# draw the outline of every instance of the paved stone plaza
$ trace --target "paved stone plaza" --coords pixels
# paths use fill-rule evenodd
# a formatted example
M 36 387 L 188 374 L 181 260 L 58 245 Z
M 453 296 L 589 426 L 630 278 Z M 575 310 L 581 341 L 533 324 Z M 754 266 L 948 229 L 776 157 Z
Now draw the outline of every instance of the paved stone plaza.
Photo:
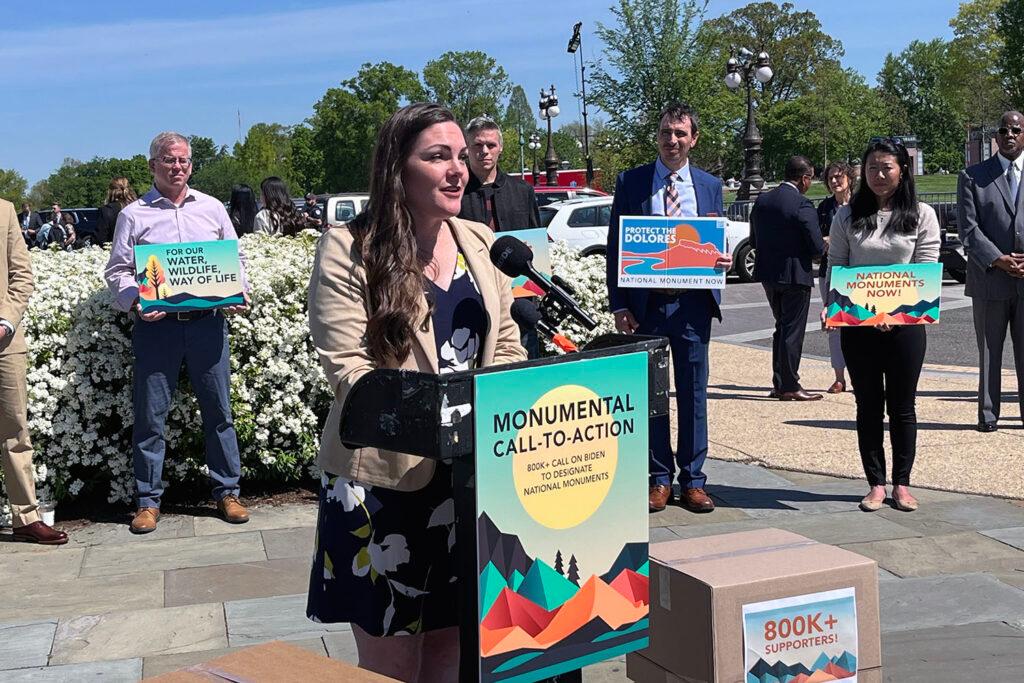
M 675 506 L 650 517 L 652 542 L 769 527 L 786 529 L 872 557 L 879 562 L 884 679 L 903 683 L 981 680 L 997 683 L 1020 680 L 1024 664 L 1024 501 L 952 492 L 973 489 L 984 483 L 972 476 L 943 483 L 943 472 L 984 469 L 995 477 L 994 489 L 1018 491 L 1024 476 L 1024 435 L 1013 404 L 1003 406 L 1012 417 L 995 436 L 971 431 L 973 404 L 957 399 L 970 389 L 971 374 L 931 369 L 918 405 L 925 423 L 918 465 L 929 489 L 914 488 L 922 509 L 910 514 L 887 508 L 871 515 L 856 508 L 867 488 L 862 480 L 819 474 L 830 471 L 857 475 L 852 396 L 830 397 L 814 406 L 767 401 L 756 380 L 770 367 L 766 351 L 717 343 L 712 354 L 711 453 L 724 459 L 708 461 L 709 489 L 720 506 L 712 515 L 695 515 Z M 209 659 L 236 648 L 281 638 L 329 656 L 354 662 L 354 646 L 348 626 L 326 627 L 305 620 L 304 607 L 316 512 L 313 504 L 253 508 L 251 523 L 233 527 L 212 516 L 166 515 L 153 535 L 134 537 L 124 524 L 99 523 L 73 533 L 67 547 L 46 548 L 10 543 L 0 531 L 0 577 L 6 589 L 0 607 L 0 681 L 131 681 Z M 626 680 L 622 660 L 589 667 L 584 678 L 590 683 Z M 828 378 L 828 367 L 811 359 L 803 369 L 809 387 Z

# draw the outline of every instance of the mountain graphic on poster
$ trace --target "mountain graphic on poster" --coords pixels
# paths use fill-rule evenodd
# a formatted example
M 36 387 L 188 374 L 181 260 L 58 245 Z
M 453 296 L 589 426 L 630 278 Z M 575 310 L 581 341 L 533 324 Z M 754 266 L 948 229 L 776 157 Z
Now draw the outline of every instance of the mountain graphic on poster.
M 846 650 L 840 656 L 830 657 L 823 651 L 817 658 L 810 669 L 800 662 L 788 665 L 780 660 L 771 666 L 763 658 L 758 658 L 747 674 L 747 683 L 819 683 L 825 681 L 839 680 L 856 676 L 856 657 Z
M 647 563 L 648 559 L 648 546 L 644 543 L 627 543 L 617 557 L 607 572 L 601 576 L 603 580 L 610 583 L 621 573 L 623 569 L 629 569 L 639 573 L 643 564 Z
M 905 304 L 897 307 L 890 313 L 893 315 L 902 314 L 906 314 L 918 319 L 928 316 L 934 319 L 938 317 L 939 305 L 939 299 L 930 301 L 922 300 L 913 305 Z
M 614 579 L 609 585 L 636 606 L 647 604 L 649 599 L 649 578 L 629 569 L 623 569 L 619 576 Z
M 486 614 L 503 589 L 507 588 L 507 582 L 493 563 L 488 562 L 480 576 L 479 580 L 480 594 L 480 603 L 479 608 L 480 616 Z
M 521 575 L 525 575 L 530 567 L 531 561 L 517 535 L 501 533 L 485 512 L 478 517 L 478 570 L 482 572 L 488 563 L 492 563 L 502 576 L 509 577 L 516 571 Z
M 516 592 L 548 610 L 559 607 L 576 594 L 579 588 L 541 560 L 537 559 L 532 564 Z

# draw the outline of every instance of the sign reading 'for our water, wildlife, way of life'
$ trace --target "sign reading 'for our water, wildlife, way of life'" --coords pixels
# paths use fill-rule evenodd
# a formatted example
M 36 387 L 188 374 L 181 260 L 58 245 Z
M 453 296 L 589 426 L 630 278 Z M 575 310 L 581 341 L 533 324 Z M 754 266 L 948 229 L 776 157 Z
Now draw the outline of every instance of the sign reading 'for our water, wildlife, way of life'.
M 219 241 L 138 245 L 134 247 L 137 281 L 139 285 L 139 302 L 143 312 L 184 312 L 244 304 L 244 299 L 237 239 Z
M 875 266 L 849 267 L 832 266 L 830 286 L 826 309 L 826 327 L 936 324 L 939 320 L 943 265 L 939 263 L 916 263 Z
M 725 287 L 725 271 L 714 266 L 726 249 L 725 242 L 727 219 L 700 217 L 624 216 L 620 218 L 619 239 L 618 286 L 633 288 L 665 288 L 669 289 L 706 288 L 720 289 Z

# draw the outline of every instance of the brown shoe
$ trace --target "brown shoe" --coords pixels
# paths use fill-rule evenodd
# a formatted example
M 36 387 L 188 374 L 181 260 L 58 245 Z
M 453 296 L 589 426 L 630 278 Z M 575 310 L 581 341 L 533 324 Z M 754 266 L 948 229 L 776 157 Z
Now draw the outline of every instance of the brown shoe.
M 217 507 L 223 519 L 228 522 L 234 524 L 241 524 L 249 521 L 249 515 L 246 509 L 235 495 L 228 495 L 218 500 Z
M 800 388 L 799 390 L 790 392 L 783 392 L 777 395 L 780 401 L 813 401 L 820 400 L 824 397 L 820 394 L 814 394 Z
M 52 528 L 41 521 L 36 522 L 13 529 L 13 538 L 15 541 L 33 543 L 44 545 L 59 545 L 67 543 L 68 537 L 66 533 Z
M 138 509 L 130 525 L 130 532 L 137 534 L 145 534 L 154 531 L 157 527 L 158 521 L 160 517 L 160 512 L 158 508 L 150 507 L 143 507 Z
M 685 488 L 681 497 L 681 501 L 684 507 L 690 511 L 696 513 L 707 513 L 712 512 L 715 508 L 713 501 L 707 494 L 703 488 Z
M 827 389 L 827 393 L 832 394 L 837 394 L 845 392 L 846 386 L 844 381 L 837 380 Z
M 671 487 L 668 485 L 654 485 L 649 487 L 649 511 L 654 512 L 661 511 L 665 509 L 671 497 Z

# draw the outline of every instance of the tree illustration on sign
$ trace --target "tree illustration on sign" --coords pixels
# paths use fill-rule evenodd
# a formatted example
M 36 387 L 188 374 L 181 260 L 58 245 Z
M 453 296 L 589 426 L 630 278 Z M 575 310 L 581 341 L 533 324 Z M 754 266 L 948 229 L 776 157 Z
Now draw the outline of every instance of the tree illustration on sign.
M 563 576 L 565 575 L 563 563 L 563 559 L 560 550 L 556 551 L 556 556 L 554 564 L 554 568 L 559 574 Z
M 159 299 L 164 299 L 171 295 L 171 291 L 166 281 L 166 276 L 163 268 L 159 260 L 156 255 L 151 254 L 146 262 L 145 275 L 146 283 L 152 291 L 150 298 Z
M 570 558 L 567 579 L 575 585 L 579 586 L 579 580 L 580 576 L 576 558 L 574 554 Z
M 876 307 L 875 305 L 871 305 L 871 307 L 870 311 L 873 315 L 877 313 Z

